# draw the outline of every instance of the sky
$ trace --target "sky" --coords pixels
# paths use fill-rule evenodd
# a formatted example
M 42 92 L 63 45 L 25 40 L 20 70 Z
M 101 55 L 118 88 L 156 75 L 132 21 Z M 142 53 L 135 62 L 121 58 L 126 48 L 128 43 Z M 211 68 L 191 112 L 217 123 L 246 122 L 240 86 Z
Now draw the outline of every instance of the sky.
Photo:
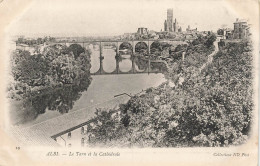
M 167 16 L 167 8 L 173 8 L 173 17 L 176 18 L 183 30 L 185 30 L 189 24 L 193 28 L 198 28 L 199 31 L 208 31 L 212 30 L 215 31 L 222 26 L 226 26 L 232 28 L 237 14 L 221 0 L 209 0 L 205 1 L 199 0 L 196 1 L 186 0 L 108 0 L 35 0 L 30 6 L 17 20 L 13 21 L 9 27 L 9 33 L 13 35 L 36 36 L 88 36 L 104 36 L 119 35 L 125 33 L 132 33 L 137 31 L 138 27 L 145 27 L 149 30 L 159 31 L 163 29 L 164 21 Z

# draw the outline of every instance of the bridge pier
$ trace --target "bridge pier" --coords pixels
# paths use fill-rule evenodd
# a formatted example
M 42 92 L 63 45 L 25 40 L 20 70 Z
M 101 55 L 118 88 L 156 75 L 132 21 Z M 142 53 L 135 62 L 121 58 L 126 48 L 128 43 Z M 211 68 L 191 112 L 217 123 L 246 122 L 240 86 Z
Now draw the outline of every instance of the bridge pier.
M 136 42 L 132 41 L 132 51 L 134 55 L 135 53 L 135 43 Z
M 135 55 L 133 53 L 132 58 L 132 70 L 131 68 L 132 72 L 132 73 L 136 73 L 135 64 L 134 59 L 135 61 Z
M 119 55 L 119 42 L 117 42 L 116 49 L 116 55 Z
M 117 54 L 116 57 L 116 74 L 119 74 L 119 54 Z
M 148 66 L 148 75 L 151 71 L 151 64 L 150 55 L 149 53 Z
M 100 62 L 100 67 L 98 71 L 96 72 L 100 74 L 105 74 L 103 67 L 103 62 L 104 56 L 102 56 L 102 46 L 101 41 L 99 46 L 101 47 L 99 47 L 100 51 L 100 58 L 99 56 Z

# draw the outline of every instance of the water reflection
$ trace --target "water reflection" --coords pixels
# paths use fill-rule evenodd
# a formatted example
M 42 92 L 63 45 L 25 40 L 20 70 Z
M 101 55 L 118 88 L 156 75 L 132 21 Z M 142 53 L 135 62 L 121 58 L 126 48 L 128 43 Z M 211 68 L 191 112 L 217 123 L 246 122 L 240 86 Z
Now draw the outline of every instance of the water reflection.
M 148 67 L 148 63 L 149 63 L 148 59 L 147 59 L 144 57 L 139 56 L 134 58 L 134 62 L 136 67 L 136 70 L 140 72 L 146 70 Z
M 125 72 L 127 72 L 131 70 L 132 66 L 132 61 L 129 57 L 128 59 L 122 59 L 119 63 L 119 67 L 120 71 Z
M 20 109 L 19 115 L 19 119 L 14 123 L 19 124 L 23 124 L 27 122 L 31 121 L 37 118 L 40 114 L 44 114 L 45 113 L 47 109 L 53 111 L 57 111 L 62 114 L 67 113 L 73 108 L 74 102 L 78 100 L 81 96 L 83 91 L 87 90 L 91 82 L 91 80 L 86 77 L 79 80 L 78 80 L 76 84 L 70 85 L 64 85 L 63 87 L 43 89 L 38 92 L 39 95 L 33 95 L 33 97 L 28 98 L 23 101 L 22 102 L 22 107 L 18 109 Z
M 112 49 L 103 49 L 102 55 L 104 56 L 103 65 L 103 69 L 107 72 L 113 72 L 116 68 L 116 58 L 115 60 L 116 52 Z M 98 64 L 93 64 L 96 65 Z
M 100 61 L 99 56 L 99 52 L 98 51 L 94 51 L 92 48 L 91 61 L 91 67 L 90 72 L 93 73 L 97 72 L 98 71 L 100 66 L 99 65 Z
M 95 76 L 94 80 L 90 88 L 89 88 L 91 81 L 86 78 L 88 77 L 83 78 L 73 85 L 67 85 L 62 87 L 40 90 L 37 95 L 31 95 L 35 96 L 24 100 L 16 109 L 16 118 L 14 124 L 28 124 L 37 118 L 37 120 L 42 117 L 42 120 L 51 118 L 51 116 L 58 116 L 57 114 L 62 114 L 67 113 L 75 107 L 78 109 L 85 107 L 90 104 L 87 100 L 93 100 L 98 103 L 108 99 L 113 98 L 114 95 L 125 92 L 134 94 L 143 89 L 153 86 L 157 86 L 164 81 L 163 75 L 150 74 L 150 75 L 145 74 L 137 75 L 115 75 Z M 124 55 L 119 58 L 119 67 L 122 72 L 128 72 L 133 68 L 132 63 L 133 61 L 136 72 L 146 71 L 149 66 L 149 62 L 148 57 L 133 57 L 129 55 Z M 116 68 L 116 64 L 115 51 L 112 49 L 104 49 L 103 53 L 104 57 L 103 64 L 106 72 L 113 72 Z M 100 55 L 99 50 L 92 47 L 91 52 L 91 73 L 98 71 L 100 61 L 99 57 Z M 158 73 L 165 71 L 165 65 L 161 63 L 150 63 L 150 68 Z M 50 116 L 45 114 L 48 109 L 56 113 Z M 131 82 L 131 84 L 127 83 Z

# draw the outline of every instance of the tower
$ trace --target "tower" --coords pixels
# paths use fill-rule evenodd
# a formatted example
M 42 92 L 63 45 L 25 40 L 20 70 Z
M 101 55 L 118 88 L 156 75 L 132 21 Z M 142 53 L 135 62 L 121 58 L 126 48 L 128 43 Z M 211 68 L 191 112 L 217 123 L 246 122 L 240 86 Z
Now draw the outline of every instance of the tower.
M 164 31 L 168 31 L 167 22 L 165 19 L 164 26 Z
M 175 26 L 173 28 L 175 33 L 176 32 L 178 31 L 178 25 L 176 17 L 174 23 L 173 25 Z
M 172 32 L 173 30 L 173 9 L 167 9 L 167 31 L 168 31 Z
M 186 31 L 189 32 L 190 32 L 191 28 L 190 30 L 190 26 L 189 24 L 187 29 L 186 27 Z

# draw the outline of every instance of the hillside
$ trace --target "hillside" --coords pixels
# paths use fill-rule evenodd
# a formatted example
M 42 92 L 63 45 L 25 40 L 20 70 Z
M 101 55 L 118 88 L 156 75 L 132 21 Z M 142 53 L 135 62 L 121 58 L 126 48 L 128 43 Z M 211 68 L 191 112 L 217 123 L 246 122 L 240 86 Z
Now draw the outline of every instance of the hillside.
M 95 122 L 88 126 L 88 144 L 98 146 L 117 146 L 160 147 L 179 147 L 202 146 L 226 146 L 242 144 L 246 141 L 249 135 L 252 111 L 253 107 L 252 94 L 252 49 L 250 41 L 242 41 L 239 43 L 231 43 L 224 47 L 213 56 L 213 60 L 200 71 L 202 65 L 207 62 L 208 55 L 213 51 L 213 41 L 209 42 L 210 38 L 215 40 L 212 34 L 194 43 L 190 43 L 187 50 L 185 62 L 177 64 L 170 70 L 166 74 L 169 80 L 175 81 L 175 86 L 170 86 L 169 83 L 165 83 L 156 88 L 147 89 L 144 93 L 135 96 L 130 99 L 127 104 L 121 105 L 118 110 L 104 110 L 98 109 L 95 118 Z M 181 76 L 183 79 L 183 83 L 177 83 Z

